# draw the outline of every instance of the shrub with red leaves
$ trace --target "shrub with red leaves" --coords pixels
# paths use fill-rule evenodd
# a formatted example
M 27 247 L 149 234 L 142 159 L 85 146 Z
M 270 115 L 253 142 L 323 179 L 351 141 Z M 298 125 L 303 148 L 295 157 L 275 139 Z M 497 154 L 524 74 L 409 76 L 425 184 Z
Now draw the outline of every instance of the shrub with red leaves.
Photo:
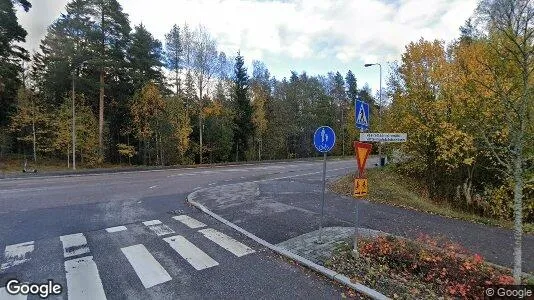
M 465 255 L 465 250 L 457 244 L 449 243 L 442 245 L 436 240 L 424 237 L 417 242 L 386 236 L 373 239 L 364 239 L 360 244 L 359 249 L 362 256 L 376 261 L 385 262 L 391 270 L 399 274 L 407 274 L 417 277 L 424 282 L 435 285 L 443 294 L 448 296 L 475 299 L 483 297 L 484 285 L 493 284 L 513 284 L 513 278 L 509 273 L 484 263 L 484 259 L 479 255 Z

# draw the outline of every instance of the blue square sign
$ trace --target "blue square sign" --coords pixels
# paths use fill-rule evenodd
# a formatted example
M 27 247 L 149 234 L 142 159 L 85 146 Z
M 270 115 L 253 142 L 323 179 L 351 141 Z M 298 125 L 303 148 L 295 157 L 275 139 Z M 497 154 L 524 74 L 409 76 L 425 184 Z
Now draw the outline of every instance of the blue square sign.
M 355 113 L 356 127 L 363 131 L 369 129 L 369 104 L 365 102 L 360 100 L 356 100 L 355 107 Z

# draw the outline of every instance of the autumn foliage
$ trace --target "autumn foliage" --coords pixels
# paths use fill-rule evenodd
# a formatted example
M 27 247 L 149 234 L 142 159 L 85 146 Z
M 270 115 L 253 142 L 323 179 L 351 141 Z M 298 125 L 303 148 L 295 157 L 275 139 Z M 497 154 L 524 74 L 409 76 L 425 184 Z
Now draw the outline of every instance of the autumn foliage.
M 470 255 L 457 244 L 449 243 L 443 244 L 434 239 L 427 237 L 420 237 L 417 242 L 395 238 L 387 236 L 374 239 L 365 239 L 360 245 L 360 255 L 377 263 L 387 265 L 390 271 L 407 278 L 416 278 L 433 286 L 440 294 L 455 297 L 474 299 L 483 298 L 484 285 L 497 284 L 512 284 L 513 280 L 508 271 L 501 270 L 486 264 L 479 254 Z

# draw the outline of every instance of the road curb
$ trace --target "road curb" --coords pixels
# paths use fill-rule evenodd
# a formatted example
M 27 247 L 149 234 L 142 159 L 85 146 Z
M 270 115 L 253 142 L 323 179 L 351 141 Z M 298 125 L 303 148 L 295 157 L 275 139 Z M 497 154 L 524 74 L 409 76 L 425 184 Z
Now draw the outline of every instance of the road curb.
M 374 299 L 391 299 L 377 291 L 358 283 L 351 282 L 349 278 L 343 275 L 325 267 L 317 264 L 303 257 L 293 253 L 287 250 L 272 244 L 260 238 L 211 211 L 203 205 L 194 201 L 198 193 L 210 188 L 202 188 L 191 193 L 187 196 L 187 200 L 190 204 L 224 224 L 230 227 L 258 243 L 270 249 L 275 252 L 293 260 L 323 275 L 344 285 L 368 296 Z

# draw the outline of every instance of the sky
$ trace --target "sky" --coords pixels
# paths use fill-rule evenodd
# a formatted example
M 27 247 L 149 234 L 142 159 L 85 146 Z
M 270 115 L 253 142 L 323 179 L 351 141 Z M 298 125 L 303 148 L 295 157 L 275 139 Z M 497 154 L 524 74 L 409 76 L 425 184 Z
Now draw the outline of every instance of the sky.
M 448 43 L 459 36 L 459 27 L 472 15 L 478 0 L 150 0 L 119 0 L 133 27 L 142 22 L 153 35 L 163 42 L 165 33 L 175 24 L 181 25 L 187 22 L 191 26 L 204 25 L 216 39 L 219 49 L 232 56 L 239 50 L 245 59 L 251 73 L 251 60 L 260 60 L 264 62 L 272 75 L 279 79 L 290 76 L 290 71 L 305 72 L 309 75 L 325 74 L 331 71 L 338 71 L 344 75 L 350 68 L 356 76 L 360 88 L 367 82 L 373 91 L 378 90 L 380 79 L 378 66 L 363 68 L 364 63 L 381 63 L 383 71 L 383 88 L 387 79 L 388 63 L 400 60 L 406 45 L 421 38 L 442 40 Z M 27 14 L 21 8 L 17 13 L 19 21 L 28 32 L 25 47 L 30 51 L 38 49 L 39 41 L 45 36 L 47 27 L 64 12 L 64 6 L 70 0 L 32 0 L 33 6 Z

